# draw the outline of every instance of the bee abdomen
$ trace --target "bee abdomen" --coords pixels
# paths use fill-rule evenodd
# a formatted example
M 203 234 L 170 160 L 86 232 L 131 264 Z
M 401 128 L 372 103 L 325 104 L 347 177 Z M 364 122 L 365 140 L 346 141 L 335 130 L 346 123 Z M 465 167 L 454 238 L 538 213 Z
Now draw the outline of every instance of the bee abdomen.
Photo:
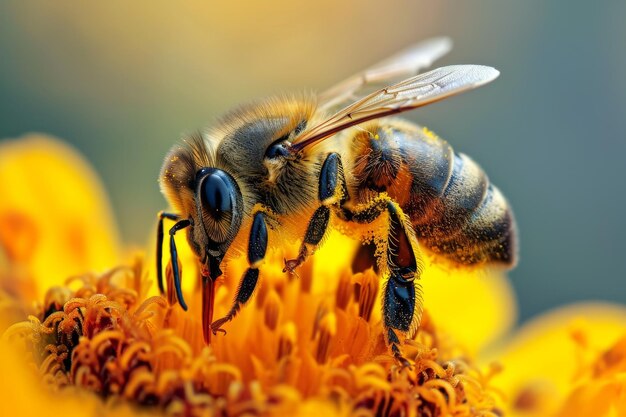
M 485 263 L 499 263 L 512 266 L 516 260 L 516 235 L 515 222 L 509 205 L 499 190 L 491 183 L 482 169 L 469 156 L 455 153 L 452 173 L 439 199 L 432 204 L 426 218 L 416 219 L 413 224 L 420 243 L 432 251 L 460 264 L 469 265 Z
M 402 208 L 410 218 L 420 243 L 425 248 L 458 264 L 469 265 L 485 263 L 499 263 L 511 266 L 516 262 L 517 247 L 515 223 L 511 209 L 499 190 L 491 184 L 483 170 L 468 156 L 454 152 L 446 142 L 425 129 L 421 129 L 403 122 L 394 121 L 387 124 L 370 128 L 369 140 L 363 134 L 355 137 L 357 156 L 354 169 L 360 198 L 369 197 L 378 192 L 387 192 Z
M 458 263 L 468 265 L 490 262 L 499 263 L 511 266 L 515 264 L 517 249 L 515 221 L 511 209 L 498 188 L 490 184 L 487 189 L 486 195 L 479 207 L 475 209 L 459 231 L 447 236 L 442 236 L 437 239 L 430 239 L 420 240 L 432 251 L 440 254 Z
M 423 242 L 451 237 L 462 232 L 463 228 L 475 212 L 483 203 L 489 188 L 489 180 L 480 167 L 471 159 L 465 155 L 455 153 L 452 171 L 447 183 L 438 198 L 429 207 L 428 212 L 420 216 L 412 216 L 414 226 Z M 420 198 L 418 193 L 415 197 Z

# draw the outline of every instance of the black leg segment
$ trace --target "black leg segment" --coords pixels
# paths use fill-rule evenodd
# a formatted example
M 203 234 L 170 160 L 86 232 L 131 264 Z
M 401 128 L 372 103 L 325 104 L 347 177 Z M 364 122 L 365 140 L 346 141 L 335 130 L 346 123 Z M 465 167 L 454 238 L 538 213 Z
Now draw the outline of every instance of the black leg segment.
M 244 304 L 247 303 L 254 292 L 259 278 L 259 266 L 264 259 L 267 250 L 268 238 L 265 216 L 264 212 L 257 212 L 254 217 L 253 223 L 250 232 L 248 248 L 248 259 L 249 265 L 242 278 L 231 308 L 226 316 L 217 320 L 210 324 L 210 329 L 214 336 L 218 331 L 225 332 L 221 326 L 234 318 Z
M 170 253 L 172 265 L 172 269 L 174 277 L 174 281 L 177 298 L 182 308 L 186 311 L 188 308 L 184 300 L 182 292 L 180 272 L 178 266 L 178 256 L 175 241 L 175 237 L 176 232 L 182 229 L 187 227 L 191 224 L 189 220 L 186 219 L 178 221 L 169 231 L 170 239 Z
M 322 204 L 327 205 L 328 200 L 338 197 L 340 205 L 346 202 L 348 198 L 347 189 L 342 165 L 340 157 L 337 153 L 330 153 L 327 157 L 323 164 L 320 172 L 318 198 Z
M 320 206 L 314 213 L 310 221 L 305 234 L 304 241 L 305 243 L 313 245 L 317 245 L 322 239 L 327 229 L 330 218 L 330 211 L 329 207 L 325 206 Z
M 306 259 L 321 242 L 326 232 L 330 220 L 332 207 L 338 208 L 348 200 L 348 194 L 340 156 L 336 153 L 330 153 L 326 158 L 321 168 L 320 172 L 318 190 L 318 197 L 320 205 L 313 214 L 309 222 L 297 259 L 285 260 L 285 267 L 283 271 L 293 273 L 297 267 L 303 263 Z
M 241 306 L 248 302 L 254 292 L 258 281 L 259 275 L 259 269 L 248 268 L 244 274 L 237 292 L 235 299 L 234 304 L 229 314 L 230 316 L 234 316 L 239 310 Z
M 415 290 L 415 286 L 413 281 L 407 281 L 396 275 L 392 274 L 386 283 L 385 292 L 383 298 L 383 312 L 385 325 L 390 328 L 396 329 L 405 332 L 409 332 L 413 319 L 414 315 L 416 295 Z
M 264 214 L 259 212 L 254 217 L 249 240 L 248 249 L 248 261 L 250 265 L 254 265 L 263 260 L 265 256 L 268 242 L 267 229 L 264 217 Z
M 165 291 L 163 283 L 162 258 L 162 251 L 164 232 L 164 224 L 163 226 L 164 219 L 179 220 L 180 216 L 176 214 L 172 213 L 163 212 L 159 212 L 158 217 L 157 233 L 156 254 L 156 261 L 157 281 L 160 293 L 164 294 Z

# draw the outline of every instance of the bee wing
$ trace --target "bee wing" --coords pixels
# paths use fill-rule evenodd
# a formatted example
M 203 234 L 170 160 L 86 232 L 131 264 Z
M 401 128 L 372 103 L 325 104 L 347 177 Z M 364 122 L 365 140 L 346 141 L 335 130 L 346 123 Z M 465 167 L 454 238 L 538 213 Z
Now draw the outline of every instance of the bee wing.
M 365 96 L 371 92 L 419 73 L 419 71 L 432 65 L 433 62 L 449 52 L 453 44 L 449 38 L 440 37 L 426 40 L 413 45 L 406 49 L 339 83 L 318 95 L 318 102 L 321 109 L 328 111 L 334 108 L 337 110 Z
M 291 148 L 295 151 L 299 151 L 349 127 L 371 120 L 403 112 L 435 102 L 485 84 L 495 79 L 500 73 L 492 67 L 476 65 L 455 65 L 440 68 L 412 77 L 394 85 L 378 90 L 344 108 L 328 118 L 323 122 L 302 133 L 293 143 Z

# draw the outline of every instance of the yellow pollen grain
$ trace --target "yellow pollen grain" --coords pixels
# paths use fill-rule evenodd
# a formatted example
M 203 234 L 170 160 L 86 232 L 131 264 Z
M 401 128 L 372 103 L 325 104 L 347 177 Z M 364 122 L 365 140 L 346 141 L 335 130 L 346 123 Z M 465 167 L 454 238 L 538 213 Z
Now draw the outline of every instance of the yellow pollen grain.
M 429 139 L 433 141 L 439 140 L 436 134 L 432 131 L 426 127 L 422 127 L 422 131 L 428 139 Z

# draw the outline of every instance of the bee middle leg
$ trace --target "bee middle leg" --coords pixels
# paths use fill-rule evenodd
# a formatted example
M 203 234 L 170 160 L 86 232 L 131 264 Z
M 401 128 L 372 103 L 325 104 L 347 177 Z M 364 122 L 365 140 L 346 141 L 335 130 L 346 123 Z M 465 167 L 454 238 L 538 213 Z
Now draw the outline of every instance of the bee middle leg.
M 304 262 L 309 255 L 311 255 L 322 240 L 326 233 L 330 219 L 332 211 L 338 208 L 346 202 L 349 198 L 346 185 L 340 156 L 336 153 L 330 153 L 326 158 L 320 171 L 318 194 L 320 205 L 313 214 L 310 220 L 296 259 L 285 260 L 285 266 L 282 272 L 287 272 L 294 273 L 296 268 Z
M 265 214 L 263 211 L 257 211 L 254 217 L 250 233 L 247 255 L 249 266 L 242 277 L 231 308 L 225 316 L 211 323 L 209 327 L 204 329 L 205 333 L 205 340 L 209 340 L 208 329 L 215 335 L 219 332 L 227 333 L 221 327 L 226 323 L 234 318 L 241 308 L 251 297 L 256 287 L 259 276 L 259 268 L 265 257 L 268 241 L 268 235 Z
M 383 315 L 386 341 L 397 360 L 407 367 L 408 363 L 403 357 L 400 348 L 401 341 L 398 334 L 405 335 L 409 334 L 416 328 L 421 316 L 421 295 L 415 281 L 420 275 L 420 267 L 418 263 L 417 240 L 409 220 L 398 205 L 384 192 L 368 203 L 349 209 L 346 204 L 349 198 L 340 157 L 334 152 L 327 156 L 320 172 L 319 193 L 320 206 L 314 213 L 309 223 L 297 259 L 285 260 L 284 272 L 293 272 L 319 244 L 325 235 L 332 211 L 344 221 L 362 223 L 371 223 L 384 213 L 388 213 L 387 253 L 386 257 L 389 277 L 385 285 L 385 291 L 383 299 Z

